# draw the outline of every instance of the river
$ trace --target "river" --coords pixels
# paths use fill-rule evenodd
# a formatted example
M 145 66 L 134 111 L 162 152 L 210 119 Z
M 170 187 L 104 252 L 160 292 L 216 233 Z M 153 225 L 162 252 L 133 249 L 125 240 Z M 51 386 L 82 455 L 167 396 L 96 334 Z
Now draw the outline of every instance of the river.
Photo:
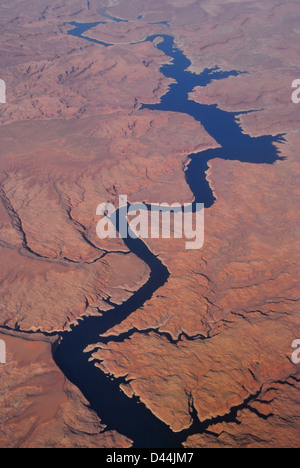
M 147 247 L 142 240 L 129 238 L 124 241 L 129 250 L 140 258 L 150 267 L 151 273 L 149 280 L 129 299 L 122 305 L 118 306 L 98 317 L 85 318 L 69 332 L 63 333 L 61 343 L 55 348 L 54 357 L 56 363 L 68 379 L 81 390 L 108 430 L 115 430 L 133 440 L 135 448 L 181 448 L 183 441 L 190 435 L 208 429 L 198 421 L 195 409 L 191 414 L 194 422 L 191 428 L 181 433 L 175 433 L 165 424 L 157 418 L 136 398 L 129 399 L 119 388 L 124 379 L 115 379 L 98 369 L 89 360 L 90 355 L 83 352 L 88 345 L 98 343 L 106 343 L 110 340 L 98 337 L 121 322 L 151 299 L 154 293 L 168 281 L 169 273 L 167 269 L 161 262 Z M 238 71 L 223 72 L 217 68 L 205 70 L 199 75 L 186 71 L 191 63 L 181 50 L 176 47 L 172 36 L 163 34 L 148 37 L 146 41 L 155 42 L 157 48 L 173 59 L 172 63 L 163 65 L 161 71 L 163 75 L 176 80 L 159 104 L 152 105 L 142 104 L 141 109 L 179 112 L 189 115 L 202 124 L 208 133 L 221 145 L 220 149 L 209 150 L 190 156 L 190 163 L 186 172 L 186 179 L 195 197 L 195 202 L 204 203 L 207 209 L 214 204 L 215 199 L 205 174 L 208 162 L 216 157 L 224 159 L 253 163 L 271 164 L 280 159 L 274 142 L 283 140 L 283 135 L 254 138 L 243 133 L 237 122 L 237 114 L 223 111 L 212 105 L 202 105 L 188 100 L 188 94 L 197 86 L 205 86 L 213 80 L 220 80 L 230 76 L 238 76 Z M 74 28 L 68 34 L 108 47 L 113 45 L 83 36 L 83 33 L 104 21 L 87 24 L 71 22 Z M 125 334 L 113 340 L 122 341 L 129 335 Z M 228 420 L 234 417 L 234 410 Z M 105 16 L 111 20 L 115 17 Z

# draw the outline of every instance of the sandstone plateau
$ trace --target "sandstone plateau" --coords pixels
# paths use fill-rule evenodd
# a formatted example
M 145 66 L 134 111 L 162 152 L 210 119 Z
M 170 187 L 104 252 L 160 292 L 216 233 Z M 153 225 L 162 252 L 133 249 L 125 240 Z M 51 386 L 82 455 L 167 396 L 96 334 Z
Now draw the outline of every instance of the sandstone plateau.
M 150 42 L 141 42 L 150 35 L 169 34 L 191 62 L 190 70 L 195 73 L 218 66 L 222 71 L 235 70 L 243 73 L 194 88 L 188 99 L 201 104 L 214 105 L 227 112 L 235 112 L 242 132 L 255 137 L 285 135 L 275 144 L 282 159 L 271 165 L 216 159 L 209 162 L 207 177 L 217 201 L 205 213 L 205 246 L 199 251 L 186 251 L 182 240 L 150 239 L 144 242 L 170 272 L 169 280 L 147 302 L 107 332 L 85 350 L 87 360 L 113 379 L 123 378 L 120 388 L 131 399 L 134 395 L 160 420 L 181 436 L 184 447 L 298 447 L 300 442 L 300 367 L 292 362 L 292 341 L 300 338 L 299 293 L 299 139 L 300 107 L 291 102 L 291 82 L 299 77 L 299 3 L 279 0 L 242 1 L 210 0 L 51 1 L 41 0 L 22 2 L 4 0 L 1 5 L 0 77 L 7 83 L 7 104 L 0 104 L 0 250 L 1 254 L 0 337 L 7 345 L 7 365 L 0 365 L 0 447 L 130 447 L 135 441 L 107 427 L 77 387 L 67 380 L 52 358 L 62 333 L 70 331 L 85 318 L 113 313 L 114 307 L 128 301 L 150 278 L 149 266 L 129 250 L 121 239 L 100 240 L 96 235 L 96 207 L 103 202 L 117 203 L 119 195 L 126 194 L 130 202 L 192 202 L 193 195 L 185 177 L 190 155 L 218 147 L 218 143 L 190 115 L 142 108 L 142 103 L 155 104 L 167 93 L 174 80 L 165 77 L 159 68 L 172 60 Z M 76 27 L 69 22 L 94 23 L 104 20 L 78 38 L 69 33 Z M 108 6 L 108 14 L 128 21 L 120 23 L 99 14 Z M 95 40 L 115 44 L 105 48 Z

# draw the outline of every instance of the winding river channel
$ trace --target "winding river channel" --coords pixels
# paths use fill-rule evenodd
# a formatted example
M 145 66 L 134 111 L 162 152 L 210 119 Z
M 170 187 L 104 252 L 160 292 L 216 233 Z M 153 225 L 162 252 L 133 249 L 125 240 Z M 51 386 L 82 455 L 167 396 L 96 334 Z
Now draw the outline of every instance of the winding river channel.
M 55 361 L 67 378 L 81 390 L 108 430 L 115 430 L 133 440 L 135 448 L 180 448 L 189 435 L 204 431 L 209 427 L 199 422 L 194 409 L 191 414 L 194 422 L 191 428 L 180 433 L 175 433 L 164 423 L 157 418 L 135 397 L 130 399 L 121 391 L 119 386 L 123 379 L 115 379 L 107 375 L 89 361 L 90 355 L 83 352 L 88 345 L 98 343 L 106 343 L 110 341 L 124 341 L 128 335 L 106 339 L 98 337 L 121 322 L 151 299 L 154 293 L 168 281 L 169 273 L 167 269 L 161 262 L 148 248 L 142 240 L 129 238 L 124 240 L 127 248 L 141 259 L 149 266 L 151 273 L 149 280 L 122 305 L 117 305 L 111 310 L 98 317 L 90 317 L 83 320 L 69 332 L 62 334 L 62 340 L 53 353 Z M 236 120 L 237 114 L 223 111 L 212 105 L 202 105 L 188 99 L 188 94 L 197 86 L 205 86 L 212 81 L 239 75 L 237 71 L 222 72 L 217 68 L 210 70 L 205 70 L 199 75 L 186 71 L 191 63 L 181 50 L 176 47 L 172 35 L 161 35 L 149 36 L 146 40 L 156 44 L 157 48 L 173 59 L 171 63 L 161 66 L 161 72 L 164 76 L 172 78 L 176 81 L 170 88 L 159 104 L 151 105 L 143 104 L 142 108 L 151 110 L 179 112 L 189 115 L 202 124 L 208 133 L 220 144 L 221 148 L 208 150 L 198 154 L 190 155 L 190 162 L 186 174 L 186 179 L 195 197 L 195 202 L 205 203 L 206 208 L 211 207 L 215 201 L 214 196 L 206 177 L 207 164 L 211 159 L 218 158 L 253 163 L 271 164 L 280 158 L 274 143 L 283 139 L 282 135 L 275 137 L 267 136 L 253 138 L 243 133 Z M 72 22 L 73 29 L 68 34 L 108 47 L 113 45 L 87 38 L 82 34 L 102 22 L 83 24 Z M 234 409 L 227 420 L 234 420 L 235 413 Z M 108 14 L 107 18 L 112 19 Z

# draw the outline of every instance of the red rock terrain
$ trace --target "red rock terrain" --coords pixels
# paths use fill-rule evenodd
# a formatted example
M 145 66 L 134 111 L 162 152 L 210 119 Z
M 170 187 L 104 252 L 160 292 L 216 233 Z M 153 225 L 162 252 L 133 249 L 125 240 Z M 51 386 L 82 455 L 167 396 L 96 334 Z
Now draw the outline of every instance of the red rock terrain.
M 125 438 L 113 432 L 104 432 L 105 427 L 99 421 L 97 415 L 90 411 L 87 406 L 87 402 L 76 388 L 68 382 L 52 361 L 51 350 L 51 344 L 37 341 L 35 342 L 0 334 L 0 339 L 4 339 L 7 346 L 7 365 L 1 368 L 0 398 L 1 402 L 0 411 L 1 419 L 0 444 L 2 448 L 62 448 L 75 447 L 93 448 L 111 446 L 122 448 L 130 446 L 131 442 Z
M 151 300 L 106 335 L 117 335 L 134 329 L 126 340 L 91 346 L 97 366 L 114 376 L 126 376 L 128 384 L 121 387 L 129 396 L 138 395 L 145 405 L 176 432 L 191 426 L 191 408 L 209 432 L 190 436 L 184 444 L 188 447 L 297 447 L 300 441 L 299 367 L 291 362 L 291 342 L 300 336 L 299 309 L 299 233 L 297 215 L 299 204 L 299 109 L 291 100 L 291 83 L 299 74 L 298 62 L 299 14 L 296 2 L 273 0 L 241 2 L 186 0 L 120 2 L 108 12 L 131 22 L 95 26 L 86 36 L 119 44 L 109 49 L 69 35 L 69 21 L 97 21 L 103 2 L 56 1 L 37 0 L 24 3 L 3 1 L 1 7 L 1 47 L 0 78 L 7 82 L 7 104 L 0 107 L 0 198 L 0 235 L 1 267 L 0 324 L 16 336 L 0 336 L 8 345 L 8 363 L 0 368 L 0 447 L 130 446 L 131 442 L 116 432 L 103 432 L 104 426 L 89 408 L 80 392 L 67 381 L 52 361 L 50 344 L 44 334 L 24 336 L 15 330 L 49 333 L 65 330 L 84 316 L 109 309 L 106 298 L 121 304 L 149 278 L 149 267 L 130 253 L 121 240 L 100 241 L 96 235 L 96 207 L 106 201 L 117 203 L 119 194 L 127 194 L 130 201 L 167 202 L 189 202 L 193 196 L 184 178 L 187 156 L 218 145 L 190 116 L 158 111 L 139 110 L 140 103 L 157 103 L 171 83 L 158 70 L 169 59 L 150 43 L 127 45 L 151 34 L 169 33 L 192 62 L 191 69 L 196 72 L 218 65 L 222 70 L 236 69 L 248 73 L 212 83 L 205 88 L 196 89 L 189 98 L 203 104 L 215 104 L 227 111 L 256 111 L 239 117 L 243 131 L 254 136 L 285 133 L 286 143 L 277 145 L 285 159 L 271 166 L 216 160 L 209 163 L 209 179 L 218 201 L 206 212 L 205 247 L 198 251 L 185 251 L 182 241 L 148 240 L 147 244 L 171 272 L 169 281 Z M 170 27 L 148 23 L 168 20 Z

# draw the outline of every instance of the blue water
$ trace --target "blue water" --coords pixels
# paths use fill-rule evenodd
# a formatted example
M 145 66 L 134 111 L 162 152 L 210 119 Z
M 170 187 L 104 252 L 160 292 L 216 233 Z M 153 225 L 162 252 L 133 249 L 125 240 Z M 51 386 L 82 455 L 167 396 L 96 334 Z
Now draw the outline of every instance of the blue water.
M 109 10 L 109 7 L 106 7 L 99 10 L 99 12 L 101 15 L 102 16 L 117 23 L 121 23 L 123 22 L 128 23 L 128 20 L 119 18 L 112 16 L 107 13 L 107 10 Z
M 214 204 L 215 199 L 206 177 L 205 173 L 208 168 L 207 161 L 218 158 L 257 164 L 272 164 L 281 158 L 274 143 L 284 141 L 284 135 L 266 136 L 255 138 L 243 133 L 237 122 L 237 118 L 241 113 L 228 112 L 218 109 L 217 105 L 204 105 L 188 100 L 188 96 L 196 86 L 204 87 L 215 80 L 221 80 L 233 76 L 237 76 L 241 73 L 235 70 L 223 72 L 218 67 L 204 70 L 199 76 L 186 70 L 192 64 L 174 44 L 174 39 L 170 36 L 163 35 L 161 43 L 156 46 L 167 55 L 173 58 L 172 64 L 163 65 L 161 71 L 165 77 L 176 79 L 176 84 L 172 84 L 168 93 L 162 98 L 160 103 L 153 105 L 145 104 L 141 107 L 152 110 L 178 112 L 191 116 L 202 125 L 205 129 L 220 145 L 221 149 L 208 150 L 194 155 L 190 155 L 191 161 L 186 174 L 187 180 L 195 196 L 195 202 L 204 203 L 207 208 Z M 153 41 L 158 36 L 151 36 L 147 40 Z
M 74 36 L 105 47 L 110 47 L 114 44 L 101 41 L 97 40 L 84 35 L 84 33 L 93 28 L 101 24 L 108 24 L 108 21 L 101 21 L 90 23 L 83 23 L 73 21 L 71 22 L 65 23 L 75 27 L 73 29 L 69 30 L 67 34 Z M 128 23 L 129 21 L 125 19 L 118 18 L 108 14 L 106 10 L 110 9 L 106 7 L 99 10 L 99 14 L 103 17 L 113 22 L 120 23 L 125 22 L 123 23 Z M 141 20 L 144 16 L 139 16 L 136 20 Z
M 108 43 L 101 41 L 85 36 L 83 36 L 84 33 L 100 24 L 107 24 L 106 22 L 100 21 L 93 23 L 80 23 L 73 21 L 74 22 L 65 23 L 74 26 L 74 29 L 68 31 L 68 34 L 74 36 L 78 38 L 84 39 L 88 41 L 105 47 L 109 47 L 113 45 L 113 44 Z
M 110 378 L 88 361 L 90 356 L 82 352 L 88 345 L 96 343 L 106 343 L 110 341 L 99 336 L 123 321 L 136 310 L 141 308 L 153 295 L 160 288 L 168 281 L 169 271 L 141 240 L 129 238 L 124 241 L 129 250 L 145 262 L 151 270 L 151 275 L 147 283 L 143 286 L 128 300 L 122 306 L 106 301 L 113 306 L 112 310 L 98 317 L 85 318 L 69 332 L 61 335 L 62 341 L 54 351 L 54 359 L 67 378 L 81 390 L 108 429 L 113 429 L 133 440 L 135 448 L 179 448 L 189 435 L 206 431 L 210 422 L 201 423 L 198 419 L 195 409 L 190 410 L 194 422 L 190 429 L 181 433 L 173 433 L 168 426 L 159 420 L 136 398 L 131 399 L 119 390 L 119 384 L 125 380 Z M 236 121 L 237 114 L 222 111 L 215 106 L 202 105 L 188 100 L 188 95 L 195 86 L 205 86 L 213 80 L 222 80 L 229 76 L 238 76 L 238 71 L 223 72 L 217 68 L 205 70 L 199 75 L 187 71 L 191 61 L 174 45 L 174 39 L 170 36 L 152 36 L 146 39 L 152 43 L 157 37 L 163 38 L 157 47 L 174 61 L 170 64 L 162 66 L 161 71 L 166 77 L 174 78 L 176 82 L 162 99 L 160 103 L 155 105 L 143 104 L 142 109 L 179 112 L 189 115 L 202 124 L 207 131 L 223 148 L 205 151 L 196 155 L 190 155 L 191 161 L 186 176 L 188 182 L 195 196 L 195 201 L 204 203 L 209 208 L 215 200 L 205 174 L 208 161 L 216 157 L 258 164 L 271 164 L 280 158 L 273 142 L 283 141 L 283 135 L 254 138 L 243 134 Z M 82 34 L 101 22 L 88 24 L 71 23 L 75 28 L 69 33 L 82 39 Z M 235 421 L 238 410 L 249 403 L 245 401 L 244 405 L 233 409 L 230 414 L 223 418 L 217 418 L 214 422 Z M 113 339 L 120 342 L 130 337 L 129 333 Z M 100 45 L 111 45 L 92 40 Z
M 169 21 L 160 21 L 156 22 L 152 22 L 148 24 L 157 25 L 163 25 L 168 27 L 168 28 L 170 27 L 169 23 L 171 22 Z

